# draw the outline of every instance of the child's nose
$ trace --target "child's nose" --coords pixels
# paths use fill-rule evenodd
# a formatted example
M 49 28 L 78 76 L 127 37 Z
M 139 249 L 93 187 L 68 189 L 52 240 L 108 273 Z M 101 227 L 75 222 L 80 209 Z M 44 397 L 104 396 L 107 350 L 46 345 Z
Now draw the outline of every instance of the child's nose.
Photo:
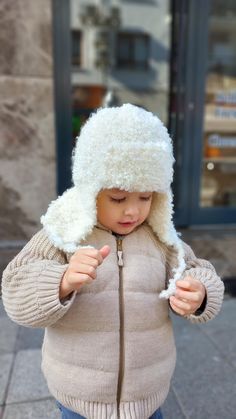
M 124 215 L 133 216 L 133 217 L 139 214 L 139 210 L 138 206 L 134 205 L 129 205 L 131 206 L 126 207 L 124 213 L 126 214 Z

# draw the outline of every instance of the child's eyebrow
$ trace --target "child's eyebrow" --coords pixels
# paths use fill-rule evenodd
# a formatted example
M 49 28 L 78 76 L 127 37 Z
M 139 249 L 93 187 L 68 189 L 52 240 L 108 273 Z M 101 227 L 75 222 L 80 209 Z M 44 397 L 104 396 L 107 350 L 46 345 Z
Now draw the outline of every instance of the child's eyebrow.
M 110 195 L 119 197 L 123 197 L 128 196 L 124 193 L 120 192 L 109 192 L 111 193 L 107 193 Z
M 117 193 L 129 193 L 127 191 L 114 188 L 114 189 L 107 190 L 110 192 Z

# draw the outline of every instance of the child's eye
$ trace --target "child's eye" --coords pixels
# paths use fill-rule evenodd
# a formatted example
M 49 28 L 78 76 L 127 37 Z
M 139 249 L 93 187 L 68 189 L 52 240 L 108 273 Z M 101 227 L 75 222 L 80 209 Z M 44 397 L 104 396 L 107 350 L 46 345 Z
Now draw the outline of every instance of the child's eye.
M 110 199 L 112 202 L 119 203 L 124 202 L 126 198 L 125 197 L 123 198 L 116 198 L 110 197 Z
M 149 201 L 150 200 L 152 196 L 151 195 L 149 196 L 145 197 L 141 197 L 139 198 L 143 201 Z

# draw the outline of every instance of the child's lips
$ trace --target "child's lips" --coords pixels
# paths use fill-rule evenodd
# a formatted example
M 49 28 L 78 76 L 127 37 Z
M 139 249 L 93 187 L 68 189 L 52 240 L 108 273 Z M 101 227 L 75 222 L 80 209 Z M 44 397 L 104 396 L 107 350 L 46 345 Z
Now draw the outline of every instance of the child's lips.
M 138 222 L 136 221 L 131 221 L 127 222 L 119 222 L 120 225 L 126 227 L 130 227 L 136 224 Z

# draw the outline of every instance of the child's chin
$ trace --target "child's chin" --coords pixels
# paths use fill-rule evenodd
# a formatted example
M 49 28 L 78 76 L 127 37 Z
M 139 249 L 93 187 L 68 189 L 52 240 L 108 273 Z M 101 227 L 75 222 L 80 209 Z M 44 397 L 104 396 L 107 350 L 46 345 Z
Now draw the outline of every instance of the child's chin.
M 137 224 L 131 225 L 129 226 L 125 225 L 121 225 L 119 224 L 114 232 L 118 234 L 122 234 L 123 235 L 131 233 L 137 226 Z

